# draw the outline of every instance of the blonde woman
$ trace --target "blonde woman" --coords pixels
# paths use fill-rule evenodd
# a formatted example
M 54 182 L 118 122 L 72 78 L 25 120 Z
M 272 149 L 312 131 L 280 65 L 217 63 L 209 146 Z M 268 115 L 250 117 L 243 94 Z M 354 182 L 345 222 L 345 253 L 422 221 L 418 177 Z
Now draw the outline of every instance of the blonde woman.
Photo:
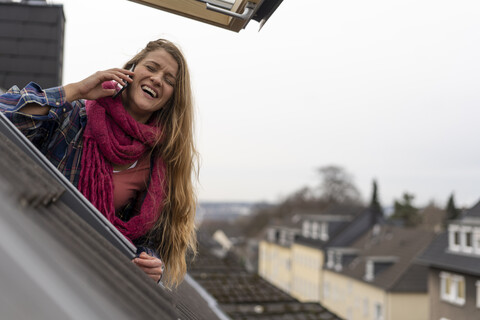
M 165 272 L 167 286 L 176 285 L 181 281 L 186 271 L 185 256 L 187 249 L 196 250 L 194 223 L 196 201 L 192 180 L 197 168 L 197 157 L 193 135 L 193 108 L 189 74 L 186 62 L 180 50 L 171 42 L 161 39 L 151 42 L 123 67 L 98 72 L 79 82 L 44 90 L 33 82 L 20 91 L 16 86 L 0 97 L 0 109 L 95 206 L 133 243 L 138 246 L 138 256 L 133 261 L 154 280 L 159 281 Z M 128 84 L 124 90 L 117 84 Z

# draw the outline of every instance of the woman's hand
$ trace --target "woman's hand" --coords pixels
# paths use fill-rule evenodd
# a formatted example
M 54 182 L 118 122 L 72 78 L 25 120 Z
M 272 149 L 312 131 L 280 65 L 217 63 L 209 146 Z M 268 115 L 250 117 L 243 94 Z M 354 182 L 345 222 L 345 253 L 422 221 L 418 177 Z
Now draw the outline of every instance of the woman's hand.
M 93 100 L 104 97 L 111 96 L 117 91 L 114 89 L 106 89 L 102 88 L 102 82 L 114 80 L 119 83 L 132 82 L 133 80 L 128 76 L 133 76 L 133 72 L 125 69 L 117 68 L 97 72 L 83 80 L 75 83 L 69 84 L 64 86 L 67 101 L 71 102 L 75 100 L 82 99 Z
M 162 277 L 164 268 L 163 266 L 163 262 L 159 259 L 155 257 L 151 256 L 144 252 L 142 252 L 138 257 L 132 260 L 136 265 L 140 268 L 151 278 L 158 283 Z

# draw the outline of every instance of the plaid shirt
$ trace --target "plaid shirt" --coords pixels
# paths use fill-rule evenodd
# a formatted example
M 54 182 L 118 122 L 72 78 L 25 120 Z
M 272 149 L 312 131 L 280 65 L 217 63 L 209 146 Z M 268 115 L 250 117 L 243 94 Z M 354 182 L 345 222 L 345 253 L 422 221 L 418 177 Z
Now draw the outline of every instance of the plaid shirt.
M 31 82 L 21 91 L 16 85 L 0 96 L 0 110 L 49 160 L 73 185 L 77 188 L 81 170 L 81 161 L 83 142 L 83 131 L 87 122 L 85 100 L 80 100 L 70 103 L 65 100 L 65 93 L 63 87 L 57 87 L 43 90 L 37 83 Z M 33 103 L 50 107 L 49 113 L 44 116 L 29 115 L 21 112 L 21 108 L 29 103 Z M 158 254 L 152 249 L 154 245 L 149 240 L 142 237 L 133 242 L 138 248 L 137 255 L 143 252 L 159 258 Z
M 0 110 L 49 160 L 74 186 L 78 186 L 80 172 L 83 141 L 83 133 L 86 123 L 85 101 L 81 100 L 70 103 L 65 100 L 65 93 L 63 87 L 44 89 L 34 82 L 30 82 L 22 91 L 15 85 L 4 94 L 0 96 Z M 33 103 L 50 107 L 49 114 L 42 116 L 30 115 L 21 112 L 21 108 L 29 103 Z

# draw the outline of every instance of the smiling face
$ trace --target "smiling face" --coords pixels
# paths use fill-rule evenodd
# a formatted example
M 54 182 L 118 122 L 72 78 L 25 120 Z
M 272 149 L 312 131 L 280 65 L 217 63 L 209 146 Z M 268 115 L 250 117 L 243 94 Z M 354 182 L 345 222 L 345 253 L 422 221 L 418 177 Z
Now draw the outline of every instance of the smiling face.
M 132 117 L 139 122 L 146 123 L 152 114 L 165 106 L 173 96 L 177 80 L 178 65 L 176 61 L 168 52 L 163 49 L 158 49 L 147 54 L 144 59 L 140 60 L 136 66 L 134 72 L 133 81 L 122 94 L 122 101 L 125 108 Z

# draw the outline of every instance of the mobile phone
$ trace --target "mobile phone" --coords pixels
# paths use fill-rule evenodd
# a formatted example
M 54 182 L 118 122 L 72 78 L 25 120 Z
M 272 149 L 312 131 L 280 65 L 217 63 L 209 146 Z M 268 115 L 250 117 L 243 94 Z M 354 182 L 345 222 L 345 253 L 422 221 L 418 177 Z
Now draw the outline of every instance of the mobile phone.
M 127 82 L 111 97 L 114 99 L 118 96 L 127 88 L 128 84 L 128 82 Z M 133 72 L 135 68 L 135 64 L 133 64 L 129 70 L 129 71 Z M 130 77 L 131 79 L 131 76 Z

